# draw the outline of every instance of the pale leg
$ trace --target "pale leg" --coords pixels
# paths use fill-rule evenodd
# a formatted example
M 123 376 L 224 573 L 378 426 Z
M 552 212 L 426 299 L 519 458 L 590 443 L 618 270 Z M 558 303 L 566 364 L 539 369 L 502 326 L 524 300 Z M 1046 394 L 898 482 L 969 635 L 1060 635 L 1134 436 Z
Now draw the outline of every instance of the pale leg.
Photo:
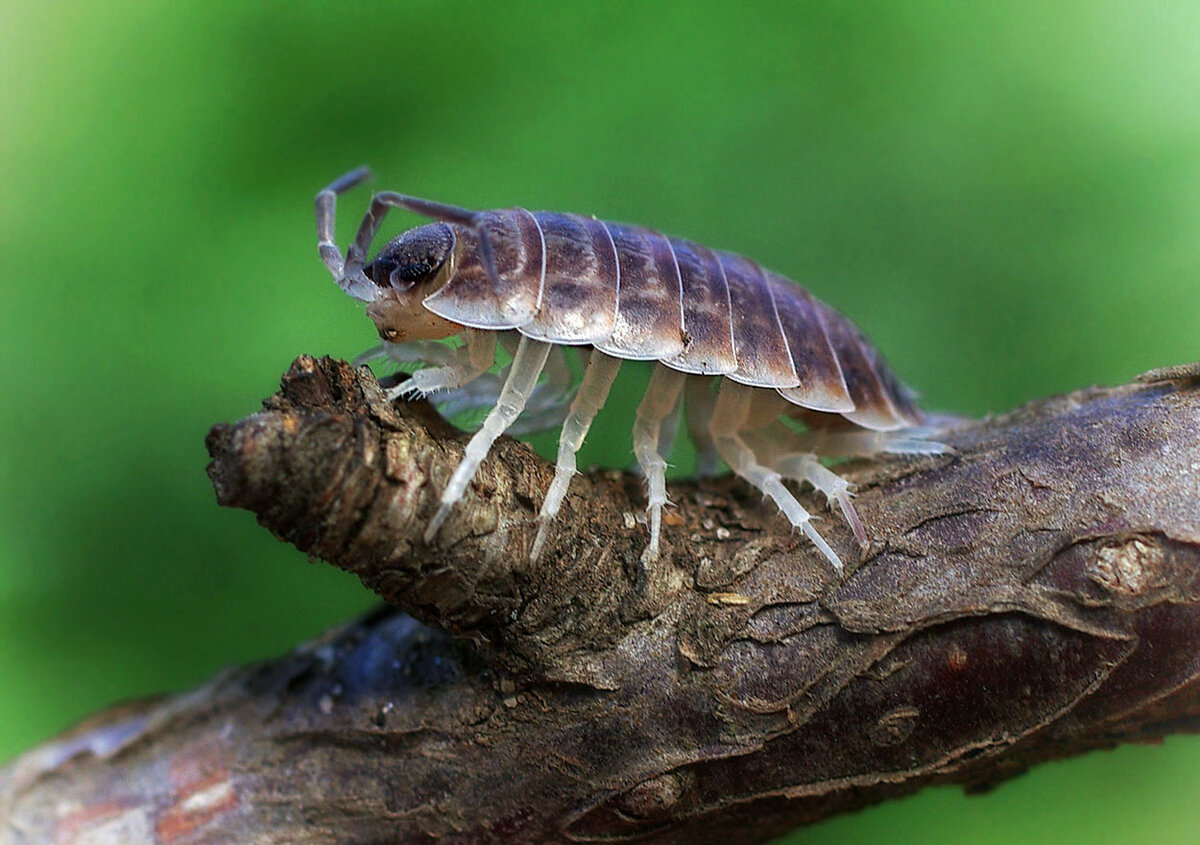
M 546 397 L 541 403 L 548 404 L 560 399 L 570 391 L 572 380 L 572 374 L 566 360 L 565 347 L 556 345 L 548 357 L 544 372 L 544 379 L 535 392 Z
M 716 450 L 710 431 L 710 424 L 715 406 L 716 396 L 712 389 L 712 379 L 705 377 L 692 377 L 687 379 L 684 390 L 684 400 L 688 433 L 696 452 L 696 475 L 700 477 L 711 477 L 718 473 L 720 458 Z
M 362 366 L 378 360 L 387 360 L 405 364 L 412 363 L 421 363 L 445 366 L 452 365 L 458 359 L 458 350 L 436 341 L 421 340 L 402 343 L 385 342 L 358 355 L 353 362 L 354 366 Z
M 761 465 L 740 435 L 749 420 L 754 389 L 724 379 L 721 384 L 710 428 L 717 451 L 734 473 L 771 498 L 794 526 L 801 529 L 840 574 L 843 568 L 841 560 L 811 524 L 812 517 L 785 486 L 780 473 Z
M 671 415 L 678 403 L 686 375 L 661 365 L 655 365 L 647 391 L 637 410 L 633 432 L 634 451 L 639 465 L 647 480 L 648 492 L 648 514 L 650 525 L 650 541 L 642 560 L 653 561 L 658 557 L 662 507 L 669 503 L 666 496 L 665 481 L 666 462 L 658 450 L 663 421 Z
M 461 388 L 449 390 L 429 398 L 434 403 L 440 415 L 448 420 L 458 415 L 475 412 L 485 408 L 489 409 L 495 405 L 504 381 L 501 375 L 490 372 L 473 380 Z M 509 429 L 509 433 L 515 433 L 515 425 Z M 518 422 L 525 420 L 523 416 Z
M 586 367 L 581 384 L 562 427 L 554 480 L 549 487 L 538 517 L 538 530 L 530 555 L 531 561 L 536 561 L 543 547 L 549 526 L 559 510 L 576 470 L 576 454 L 583 442 L 596 414 L 603 407 L 621 364 L 619 359 L 594 350 Z
M 555 344 L 548 358 L 544 373 L 544 379 L 536 388 L 527 405 L 526 411 L 511 429 L 514 436 L 542 431 L 558 427 L 563 423 L 574 392 L 572 374 L 566 360 L 565 347 Z
M 424 539 L 427 543 L 432 541 L 453 507 L 462 497 L 481 464 L 486 458 L 493 444 L 521 413 L 537 382 L 551 348 L 549 344 L 522 337 L 508 376 L 498 398 L 497 403 L 468 444 L 463 457 L 444 490 L 439 507 L 427 528 Z
M 932 455 L 953 453 L 953 449 L 944 444 L 924 439 L 939 433 L 933 428 L 910 428 L 896 431 L 874 431 L 861 429 L 828 431 L 819 429 L 807 432 L 800 438 L 805 450 L 821 455 L 871 457 L 881 454 L 912 455 Z
M 496 332 L 471 329 L 464 329 L 465 344 L 453 352 L 453 358 L 447 365 L 426 368 L 417 371 L 406 381 L 388 391 L 389 399 L 422 397 L 440 390 L 460 388 L 487 372 L 493 366 L 495 358 Z
M 849 483 L 820 463 L 814 454 L 792 453 L 783 456 L 773 462 L 773 467 L 786 477 L 809 483 L 824 495 L 829 503 L 836 501 L 848 523 L 851 527 L 860 546 L 866 548 L 869 544 L 865 529 L 851 501 L 852 495 L 849 489 Z
M 820 463 L 816 455 L 802 450 L 802 437 L 778 420 L 756 431 L 743 433 L 743 439 L 762 463 L 777 471 L 785 478 L 809 484 L 824 495 L 829 504 L 837 503 L 861 546 L 866 549 L 868 540 L 864 527 L 851 500 L 853 495 L 849 483 Z
M 661 424 L 657 451 L 664 459 L 670 455 L 674 447 L 679 431 L 683 406 L 683 401 L 677 401 L 671 411 Z
M 546 379 L 535 387 L 522 414 L 506 432 L 515 437 L 559 427 L 565 418 L 574 389 L 571 383 L 571 373 L 565 362 L 562 346 L 554 346 L 550 353 L 544 373 Z M 460 388 L 447 390 L 430 397 L 441 415 L 448 419 L 460 414 L 467 413 L 494 406 L 510 368 L 506 366 L 498 373 L 489 372 L 474 378 Z M 430 363 L 453 364 L 451 359 L 440 361 L 428 359 Z
M 387 360 L 402 364 L 420 363 L 446 368 L 463 367 L 464 357 L 471 354 L 463 347 L 453 348 L 435 341 L 421 340 L 397 344 L 386 342 L 361 354 L 354 359 L 354 366 L 362 366 L 377 360 Z M 484 373 L 464 382 L 460 388 L 450 388 L 430 398 L 441 415 L 448 419 L 456 415 L 494 406 L 507 372 L 506 368 L 502 374 Z M 524 415 L 518 423 L 524 422 Z

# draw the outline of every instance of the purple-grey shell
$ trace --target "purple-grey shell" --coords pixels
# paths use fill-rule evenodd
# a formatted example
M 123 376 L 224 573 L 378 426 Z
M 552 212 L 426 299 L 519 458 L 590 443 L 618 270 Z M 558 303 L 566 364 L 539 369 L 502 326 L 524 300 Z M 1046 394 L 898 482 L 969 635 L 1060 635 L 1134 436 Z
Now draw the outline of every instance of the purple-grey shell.
M 772 388 L 798 408 L 840 414 L 857 425 L 881 431 L 919 424 L 922 420 L 908 393 L 853 324 L 793 282 L 766 270 L 747 258 L 634 226 L 570 214 L 509 209 L 485 213 L 482 219 L 494 256 L 498 284 L 490 280 L 481 258 L 476 233 L 469 227 L 451 224 L 459 243 L 457 264 L 448 282 L 424 301 L 425 308 L 450 321 L 475 328 L 518 331 L 528 337 L 557 344 L 588 345 L 622 359 L 655 360 L 684 373 L 725 377 L 750 386 Z

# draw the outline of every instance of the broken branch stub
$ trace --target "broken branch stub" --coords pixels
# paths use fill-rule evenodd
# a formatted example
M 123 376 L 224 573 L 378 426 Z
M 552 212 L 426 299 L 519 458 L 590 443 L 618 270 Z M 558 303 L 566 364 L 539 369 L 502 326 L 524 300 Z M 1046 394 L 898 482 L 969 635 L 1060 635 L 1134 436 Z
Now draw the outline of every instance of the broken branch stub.
M 540 664 L 556 655 L 599 645 L 623 631 L 623 616 L 654 600 L 655 585 L 633 583 L 628 576 L 642 540 L 625 527 L 623 513 L 632 509 L 630 482 L 618 476 L 581 478 L 568 501 L 575 533 L 554 535 L 543 559 L 533 566 L 526 560 L 540 498 L 553 474 L 527 446 L 506 438 L 499 443 L 431 546 L 421 539 L 445 483 L 460 460 L 467 437 L 446 424 L 424 403 L 390 405 L 371 373 L 336 360 L 301 357 L 284 377 L 281 392 L 264 403 L 264 410 L 235 425 L 214 427 L 207 442 L 214 459 L 209 470 L 221 504 L 254 510 L 262 524 L 302 550 L 353 573 L 381 597 L 427 623 L 492 645 L 492 655 L 514 666 Z

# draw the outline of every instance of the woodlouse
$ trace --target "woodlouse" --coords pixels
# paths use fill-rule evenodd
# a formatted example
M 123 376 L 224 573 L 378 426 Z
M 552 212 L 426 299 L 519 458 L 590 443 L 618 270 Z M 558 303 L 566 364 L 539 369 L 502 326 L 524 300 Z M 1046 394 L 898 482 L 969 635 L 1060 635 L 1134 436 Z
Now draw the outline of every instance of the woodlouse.
M 624 360 L 656 361 L 633 427 L 634 454 L 647 480 L 650 538 L 644 557 L 652 560 L 659 552 L 662 508 L 667 504 L 664 459 L 682 401 L 686 406 L 689 432 L 706 465 L 721 459 L 738 475 L 773 499 L 792 524 L 804 532 L 839 572 L 843 565 L 784 481 L 807 482 L 838 504 L 862 546 L 867 536 L 852 504 L 849 484 L 819 462 L 818 456 L 889 453 L 932 454 L 945 448 L 924 438 L 923 415 L 871 345 L 847 319 L 796 284 L 746 258 L 638 227 L 571 214 L 510 209 L 477 212 L 390 192 L 376 193 L 344 259 L 334 240 L 336 196 L 370 177 L 363 167 L 339 178 L 315 197 L 320 255 L 341 289 L 364 302 L 385 344 L 376 353 L 396 360 L 432 364 L 389 393 L 393 396 L 448 391 L 440 397 L 455 408 L 492 406 L 445 489 L 425 536 L 431 541 L 496 441 L 526 410 L 536 423 L 562 423 L 556 474 L 543 502 L 531 557 L 538 557 L 576 469 L 576 455 Z M 436 220 L 392 238 L 368 263 L 368 251 L 383 218 L 395 206 Z M 563 416 L 570 379 L 560 357 L 564 346 L 583 347 L 588 357 L 582 380 Z M 498 336 L 518 339 L 506 377 L 491 376 Z M 457 350 L 435 342 L 457 334 L 465 341 Z M 784 423 L 798 419 L 805 431 Z

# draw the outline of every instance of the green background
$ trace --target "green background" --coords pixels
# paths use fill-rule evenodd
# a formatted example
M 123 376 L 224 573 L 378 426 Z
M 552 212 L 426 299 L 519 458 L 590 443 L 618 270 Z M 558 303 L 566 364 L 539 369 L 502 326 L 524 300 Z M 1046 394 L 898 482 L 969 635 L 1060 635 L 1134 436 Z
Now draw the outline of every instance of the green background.
M 1200 4 L 1192 2 L 1003 2 L 581 3 L 27 2 L 0 3 L 0 350 L 0 759 L 6 759 L 96 708 L 130 696 L 191 686 L 226 665 L 276 654 L 373 603 L 358 582 L 275 541 L 246 513 L 218 509 L 204 473 L 207 426 L 251 413 L 297 353 L 355 355 L 375 339 L 361 307 L 337 291 L 317 259 L 311 205 L 315 191 L 353 165 L 372 164 L 380 186 L 478 208 L 513 205 L 584 212 L 644 224 L 754 256 L 853 316 L 932 408 L 974 414 L 1200 357 Z M 795 842 L 1200 841 L 1200 743 L 1181 737 L 1041 768 L 981 799 L 942 789 L 805 830 Z M 625 466 L 636 375 L 599 423 L 582 461 Z M 342 242 L 367 200 L 359 190 L 343 201 Z

